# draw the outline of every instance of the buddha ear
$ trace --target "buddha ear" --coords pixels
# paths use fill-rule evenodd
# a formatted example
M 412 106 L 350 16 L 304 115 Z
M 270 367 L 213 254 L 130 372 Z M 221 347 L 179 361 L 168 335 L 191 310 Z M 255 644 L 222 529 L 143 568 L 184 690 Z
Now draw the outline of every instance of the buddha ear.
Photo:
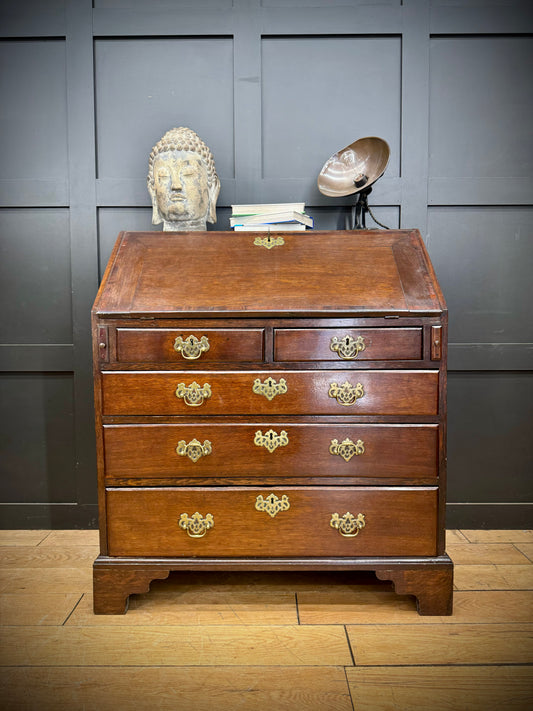
M 152 224 L 157 225 L 162 223 L 163 221 L 157 205 L 157 201 L 154 187 L 148 182 L 148 191 L 150 195 L 152 204 Z
M 209 200 L 209 207 L 207 217 L 207 221 L 211 223 L 216 223 L 217 220 L 216 215 L 216 205 L 218 197 L 220 190 L 220 181 L 217 175 L 216 178 L 212 185 L 208 188 Z

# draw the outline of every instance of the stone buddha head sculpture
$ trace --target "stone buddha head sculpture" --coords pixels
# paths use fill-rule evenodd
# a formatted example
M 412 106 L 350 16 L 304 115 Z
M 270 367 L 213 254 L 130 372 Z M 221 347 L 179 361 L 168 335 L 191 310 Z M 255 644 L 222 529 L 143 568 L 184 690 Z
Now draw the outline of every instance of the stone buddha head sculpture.
M 220 182 L 216 173 L 213 155 L 208 147 L 195 132 L 188 128 L 180 127 L 169 130 L 153 148 L 150 155 L 147 181 L 153 209 L 152 222 L 157 225 L 163 222 L 163 231 L 175 231 L 206 230 L 206 222 L 216 223 L 216 203 L 220 189 Z

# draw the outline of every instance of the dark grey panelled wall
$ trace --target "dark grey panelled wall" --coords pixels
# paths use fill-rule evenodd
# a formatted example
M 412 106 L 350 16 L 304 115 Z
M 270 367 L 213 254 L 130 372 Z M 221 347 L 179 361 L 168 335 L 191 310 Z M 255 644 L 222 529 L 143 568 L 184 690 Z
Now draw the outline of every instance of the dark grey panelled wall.
M 531 312 L 533 165 L 532 116 L 533 16 L 531 0 L 93 0 L 1 0 L 0 7 L 0 271 L 3 320 L 0 339 L 2 527 L 85 527 L 97 525 L 89 314 L 99 280 L 117 234 L 122 229 L 153 229 L 145 179 L 149 150 L 168 128 L 184 124 L 196 130 L 212 149 L 221 181 L 217 229 L 227 229 L 231 203 L 305 200 L 318 228 L 342 229 L 350 201 L 325 199 L 316 189 L 316 177 L 326 159 L 337 149 L 367 134 L 387 139 L 392 151 L 389 167 L 370 197 L 377 219 L 392 227 L 418 227 L 423 235 L 450 306 L 448 526 L 519 528 L 533 522 L 533 322 Z

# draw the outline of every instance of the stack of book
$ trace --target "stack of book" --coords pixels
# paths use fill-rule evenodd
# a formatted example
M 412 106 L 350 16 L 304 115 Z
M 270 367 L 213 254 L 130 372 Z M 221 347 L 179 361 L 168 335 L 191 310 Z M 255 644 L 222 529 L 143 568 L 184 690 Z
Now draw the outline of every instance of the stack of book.
M 232 215 L 230 219 L 230 226 L 236 231 L 273 231 L 304 230 L 308 227 L 313 228 L 313 219 L 305 213 L 305 203 L 280 203 L 276 204 L 250 204 L 232 205 Z

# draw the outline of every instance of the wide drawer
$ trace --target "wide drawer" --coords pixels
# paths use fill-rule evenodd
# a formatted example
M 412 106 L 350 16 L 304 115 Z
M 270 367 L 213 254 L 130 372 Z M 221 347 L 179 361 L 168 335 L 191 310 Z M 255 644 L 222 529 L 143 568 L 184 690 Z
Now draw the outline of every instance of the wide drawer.
M 255 556 L 348 556 L 430 556 L 436 554 L 437 508 L 437 488 L 380 488 L 362 487 L 340 488 L 320 487 L 314 488 L 294 487 L 281 490 L 253 488 L 224 488 L 108 489 L 106 493 L 108 550 L 110 556 L 223 556 L 232 557 Z
M 175 363 L 216 361 L 225 362 L 243 362 L 262 361 L 264 356 L 264 329 L 215 329 L 193 330 L 162 329 L 118 328 L 116 333 L 117 345 L 117 362 L 171 362 Z
M 182 477 L 191 478 L 200 477 L 316 477 L 428 478 L 437 477 L 438 453 L 438 427 L 434 425 L 348 425 L 280 423 L 212 424 L 200 421 L 196 423 L 155 425 L 109 425 L 103 427 L 106 481 L 111 482 L 115 479 Z
M 274 336 L 274 358 L 278 361 L 335 361 L 344 360 L 348 361 L 383 360 L 407 360 L 422 359 L 422 328 L 382 328 L 360 329 L 327 329 L 276 329 Z
M 122 372 L 103 372 L 102 377 L 103 415 L 225 415 L 311 414 L 358 415 L 436 415 L 438 410 L 438 371 L 317 371 L 254 371 Z

